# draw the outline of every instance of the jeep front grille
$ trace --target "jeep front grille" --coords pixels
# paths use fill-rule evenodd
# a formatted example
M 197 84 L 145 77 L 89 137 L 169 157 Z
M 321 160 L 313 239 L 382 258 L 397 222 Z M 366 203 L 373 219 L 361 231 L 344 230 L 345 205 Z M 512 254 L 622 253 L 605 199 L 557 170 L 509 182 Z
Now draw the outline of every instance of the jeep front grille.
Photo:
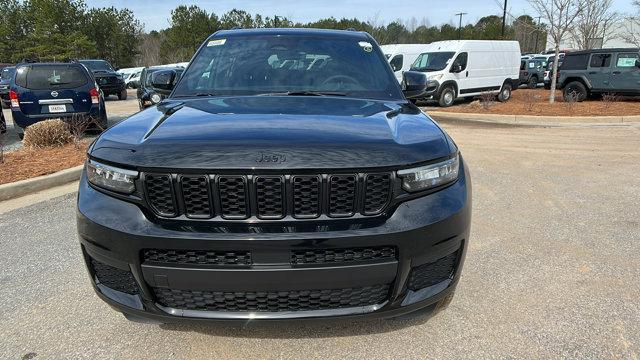
M 238 220 L 254 217 L 267 220 L 275 220 L 290 216 L 299 219 L 317 218 L 323 215 L 334 218 L 349 217 L 359 214 L 367 216 L 377 215 L 383 212 L 391 200 L 392 188 L 392 173 L 292 175 L 202 175 L 144 173 L 142 179 L 145 197 L 149 208 L 160 217 L 175 217 L 183 215 L 189 218 L 204 219 L 219 217 L 223 219 Z

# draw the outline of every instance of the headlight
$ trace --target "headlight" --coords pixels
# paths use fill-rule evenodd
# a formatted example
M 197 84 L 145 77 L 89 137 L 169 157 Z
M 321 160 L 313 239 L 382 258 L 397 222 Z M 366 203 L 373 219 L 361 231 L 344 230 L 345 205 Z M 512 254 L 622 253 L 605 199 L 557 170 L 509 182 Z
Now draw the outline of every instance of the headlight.
M 459 168 L 459 157 L 457 153 L 455 157 L 442 162 L 421 167 L 410 169 L 401 170 L 397 172 L 398 176 L 402 178 L 402 185 L 405 190 L 411 192 L 419 191 L 440 186 L 454 181 L 458 178 Z
M 160 102 L 162 99 L 160 95 L 156 93 L 153 93 L 150 98 L 152 103 L 156 104 Z
M 443 75 L 444 74 L 435 74 L 437 75 L 428 76 L 428 80 L 433 80 L 437 81 L 441 79 Z
M 98 163 L 91 160 L 87 164 L 87 178 L 90 183 L 98 187 L 117 192 L 127 194 L 132 194 L 135 190 L 135 180 L 138 176 L 138 172 L 114 167 Z

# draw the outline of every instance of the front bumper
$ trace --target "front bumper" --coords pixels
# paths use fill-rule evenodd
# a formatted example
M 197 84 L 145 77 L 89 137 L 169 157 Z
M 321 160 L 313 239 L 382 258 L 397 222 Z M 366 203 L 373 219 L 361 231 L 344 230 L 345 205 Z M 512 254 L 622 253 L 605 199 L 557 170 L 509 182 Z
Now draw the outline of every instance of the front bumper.
M 469 237 L 471 213 L 471 188 L 466 167 L 462 161 L 464 169 L 458 181 L 435 193 L 401 203 L 389 217 L 372 226 L 339 231 L 295 232 L 264 232 L 253 230 L 249 232 L 224 231 L 212 224 L 211 231 L 185 226 L 179 229 L 149 220 L 150 216 L 136 205 L 106 195 L 90 186 L 83 175 L 80 184 L 77 216 L 80 241 L 93 286 L 100 297 L 114 308 L 125 313 L 166 322 L 185 320 L 274 320 L 344 318 L 357 317 L 381 318 L 394 317 L 433 306 L 453 292 L 460 276 Z M 154 262 L 142 255 L 145 249 L 200 250 L 221 251 L 229 253 L 250 252 L 253 262 L 249 266 L 239 267 L 211 266 Z M 393 258 L 356 262 L 332 262 L 299 267 L 290 262 L 294 250 L 307 250 L 374 249 L 381 247 L 395 249 Z M 448 259 L 450 267 L 437 283 L 420 281 L 420 276 L 431 278 L 427 272 L 438 268 L 432 264 L 442 264 L 442 259 Z M 126 286 L 119 288 L 121 282 L 99 275 L 105 265 L 112 269 L 111 273 L 130 277 Z M 228 304 L 232 297 L 237 311 L 232 308 L 200 309 L 197 305 L 208 301 Z M 357 302 L 357 306 L 341 305 L 324 308 L 308 304 L 324 300 L 333 304 Z M 264 309 L 247 311 L 247 302 L 268 302 Z M 301 310 L 293 311 L 282 304 L 282 296 Z M 353 290 L 360 298 L 354 301 Z M 367 296 L 371 301 L 358 301 Z

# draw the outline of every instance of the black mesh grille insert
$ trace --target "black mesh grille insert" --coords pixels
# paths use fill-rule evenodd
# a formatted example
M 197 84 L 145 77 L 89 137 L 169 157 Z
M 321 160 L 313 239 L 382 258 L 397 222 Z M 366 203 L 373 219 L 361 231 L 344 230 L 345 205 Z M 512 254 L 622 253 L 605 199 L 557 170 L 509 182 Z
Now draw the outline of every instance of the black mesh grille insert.
M 293 193 L 294 215 L 300 217 L 315 217 L 319 215 L 319 208 L 320 182 L 318 176 L 295 176 L 292 181 L 293 185 Z
M 210 191 L 208 177 L 203 175 L 199 175 L 193 176 L 189 175 L 185 175 L 180 177 L 183 199 L 186 212 L 187 215 L 193 217 L 203 217 L 207 218 L 212 216 L 212 206 L 210 196 Z
M 343 263 L 378 260 L 396 260 L 395 248 L 390 246 L 384 247 L 349 248 L 341 249 L 325 249 L 303 250 L 296 250 L 291 252 L 291 264 L 298 265 L 313 264 L 336 263 Z
M 390 193 L 390 174 L 385 173 L 383 174 L 367 174 L 365 181 L 364 213 L 368 215 L 371 214 L 376 214 L 382 211 L 388 202 Z
M 454 253 L 439 259 L 434 262 L 418 266 L 412 269 L 409 277 L 408 288 L 412 290 L 417 290 L 437 284 L 450 278 L 454 272 L 458 256 L 458 252 Z
M 131 272 L 113 267 L 102 263 L 92 258 L 91 259 L 91 264 L 95 275 L 101 284 L 114 290 L 133 295 L 138 294 L 139 292 L 137 284 Z
M 389 173 L 354 174 L 230 175 L 202 174 L 198 175 L 186 174 L 143 174 L 145 194 L 148 206 L 154 213 L 162 217 L 173 217 L 184 216 L 195 219 L 208 219 L 220 217 L 231 220 L 240 220 L 252 217 L 269 220 L 283 219 L 288 216 L 300 219 L 318 218 L 322 215 L 339 218 L 353 216 L 357 214 L 372 216 L 380 214 L 391 203 L 393 175 Z
M 180 290 L 157 288 L 153 289 L 159 304 L 167 307 L 186 310 L 221 311 L 241 312 L 246 311 L 272 312 L 289 311 L 321 310 L 365 306 L 379 304 L 387 300 L 389 291 L 389 285 L 376 285 L 356 288 L 314 290 L 296 290 L 261 292 L 225 292 L 203 291 Z
M 212 265 L 225 266 L 248 266 L 252 264 L 251 253 L 248 251 L 223 251 L 201 250 L 184 250 L 162 249 L 147 249 L 142 252 L 144 262 L 153 262 L 177 264 Z
M 145 174 L 145 182 L 148 201 L 150 205 L 156 213 L 165 216 L 172 216 L 176 215 L 176 208 L 173 193 L 171 176 L 167 174 Z
M 350 216 L 355 212 L 356 180 L 356 175 L 333 175 L 330 177 L 329 190 L 330 195 L 329 204 L 329 213 L 333 216 Z
M 284 181 L 283 177 L 277 176 L 258 176 L 255 181 L 258 212 L 258 216 L 264 218 L 280 218 L 284 216 L 284 207 L 283 203 L 284 199 Z
M 218 182 L 221 210 L 223 217 L 234 218 L 247 218 L 246 178 L 242 176 L 220 176 Z

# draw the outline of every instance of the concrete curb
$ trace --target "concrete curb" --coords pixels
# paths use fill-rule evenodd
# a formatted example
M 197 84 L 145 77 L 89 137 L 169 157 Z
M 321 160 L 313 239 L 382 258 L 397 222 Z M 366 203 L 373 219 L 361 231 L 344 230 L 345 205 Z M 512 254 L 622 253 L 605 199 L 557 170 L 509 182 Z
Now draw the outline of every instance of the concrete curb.
M 424 110 L 427 114 L 436 118 L 451 119 L 492 123 L 519 125 L 554 125 L 558 126 L 575 125 L 632 124 L 640 124 L 640 115 L 624 116 L 595 116 L 591 117 L 583 116 L 543 116 L 521 115 L 480 114 L 478 113 L 462 113 Z
M 0 201 L 2 201 L 15 198 L 69 183 L 79 179 L 84 165 L 79 165 L 79 166 L 67 169 L 51 174 L 23 180 L 11 183 L 0 185 Z

